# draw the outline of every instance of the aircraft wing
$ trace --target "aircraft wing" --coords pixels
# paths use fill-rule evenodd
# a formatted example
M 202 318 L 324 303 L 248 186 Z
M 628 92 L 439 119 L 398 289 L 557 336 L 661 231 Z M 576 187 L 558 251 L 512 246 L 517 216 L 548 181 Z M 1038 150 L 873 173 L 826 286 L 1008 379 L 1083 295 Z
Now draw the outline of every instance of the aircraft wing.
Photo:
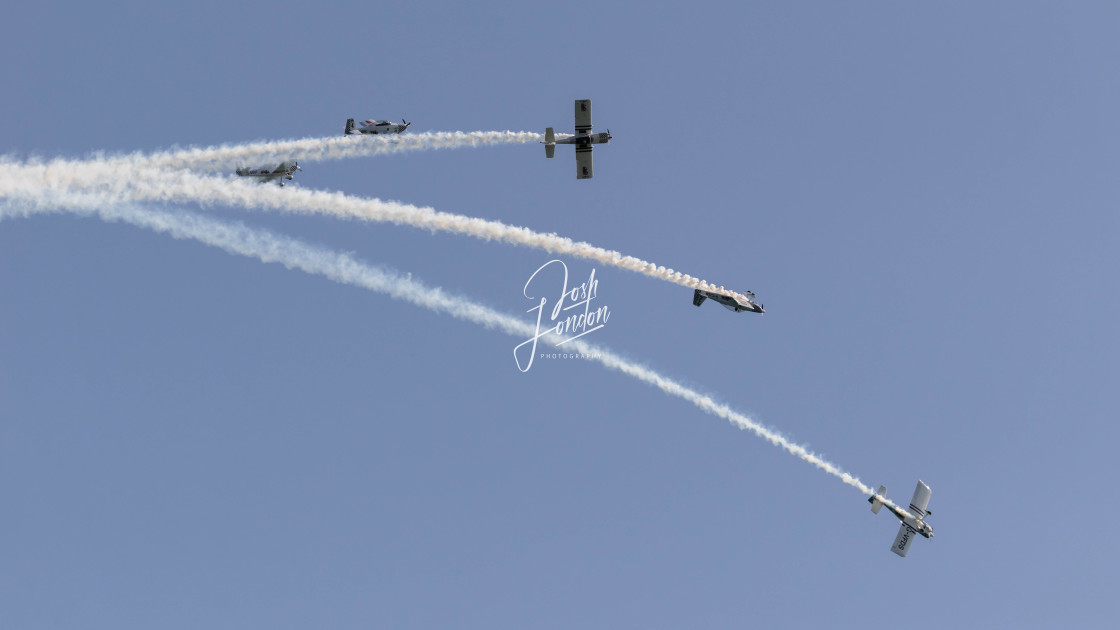
M 593 177 L 593 168 L 592 145 L 584 146 L 576 145 L 575 153 L 577 164 L 577 179 L 588 179 Z
M 890 550 L 901 557 L 906 557 L 909 548 L 917 534 L 909 525 L 902 524 L 894 542 Z
M 909 508 L 912 514 L 916 517 L 920 519 L 928 514 L 927 507 L 931 497 L 931 488 L 919 479 L 910 504 Z
M 590 133 L 592 126 L 592 103 L 590 99 L 575 100 L 574 112 L 575 120 L 575 132 L 577 136 L 583 133 Z

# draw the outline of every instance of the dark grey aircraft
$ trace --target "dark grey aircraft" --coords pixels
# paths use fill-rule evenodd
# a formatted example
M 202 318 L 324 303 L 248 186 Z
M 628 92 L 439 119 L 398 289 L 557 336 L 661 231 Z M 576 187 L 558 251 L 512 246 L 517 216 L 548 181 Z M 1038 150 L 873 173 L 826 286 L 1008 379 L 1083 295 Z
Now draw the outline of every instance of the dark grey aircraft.
M 301 170 L 296 161 L 292 160 L 282 162 L 279 166 L 273 167 L 265 166 L 250 168 L 240 168 L 236 169 L 236 174 L 240 176 L 246 176 L 259 178 L 259 183 L 263 183 L 278 180 L 279 186 L 284 187 L 284 179 L 293 180 L 295 171 Z

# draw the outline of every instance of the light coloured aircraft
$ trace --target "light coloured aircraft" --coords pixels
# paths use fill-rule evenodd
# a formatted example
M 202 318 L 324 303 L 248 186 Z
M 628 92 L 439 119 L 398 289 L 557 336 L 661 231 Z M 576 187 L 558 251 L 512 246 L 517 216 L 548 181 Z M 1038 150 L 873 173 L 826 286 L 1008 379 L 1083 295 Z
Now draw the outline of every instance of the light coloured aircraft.
M 741 296 L 725 290 L 710 290 L 694 289 L 693 304 L 698 307 L 708 298 L 735 312 L 749 311 L 761 314 L 765 312 L 762 304 L 754 302 L 755 294 L 748 290 Z
M 872 506 L 872 512 L 877 514 L 884 505 L 899 518 L 902 524 L 890 551 L 902 557 L 906 556 L 910 545 L 917 534 L 927 538 L 933 538 L 932 527 L 923 519 L 932 513 L 927 508 L 931 495 L 931 488 L 919 479 L 909 506 L 909 514 L 893 505 L 883 502 L 886 492 L 886 487 L 881 485 L 876 494 L 868 499 Z
M 403 119 L 401 123 L 394 123 L 384 120 L 365 120 L 355 125 L 355 119 L 347 119 L 344 133 L 345 135 L 358 134 L 369 134 L 373 135 L 384 134 L 399 134 L 405 131 L 411 124 Z
M 552 127 L 546 128 L 544 144 L 547 158 L 554 158 L 555 144 L 574 144 L 577 167 L 577 179 L 588 179 L 593 177 L 593 161 L 592 154 L 593 144 L 606 143 L 613 139 L 608 129 L 607 133 L 592 133 L 592 103 L 590 99 L 575 100 L 574 110 L 575 124 L 575 132 L 573 136 L 557 139 Z
M 259 183 L 263 183 L 273 181 L 278 181 L 279 185 L 283 188 L 285 179 L 290 180 L 294 180 L 294 173 L 301 169 L 295 160 L 281 162 L 279 166 L 274 167 L 264 166 L 252 168 L 238 168 L 235 173 L 240 176 L 246 176 L 258 178 Z

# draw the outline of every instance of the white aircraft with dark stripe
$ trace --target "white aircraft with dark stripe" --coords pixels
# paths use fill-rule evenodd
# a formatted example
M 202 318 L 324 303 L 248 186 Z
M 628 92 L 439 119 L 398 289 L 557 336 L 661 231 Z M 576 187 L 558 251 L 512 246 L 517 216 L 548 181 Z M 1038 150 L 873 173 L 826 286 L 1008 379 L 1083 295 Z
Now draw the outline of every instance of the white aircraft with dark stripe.
M 612 139 L 610 132 L 600 133 L 592 133 L 592 103 L 590 99 L 575 100 L 574 110 L 575 124 L 575 135 L 557 139 L 552 127 L 546 128 L 544 144 L 546 152 L 546 158 L 554 158 L 555 144 L 575 144 L 575 153 L 577 165 L 577 179 L 589 179 L 593 177 L 593 159 L 592 154 L 593 144 L 606 143 Z
M 693 304 L 699 307 L 706 299 L 710 299 L 735 312 L 742 312 L 747 311 L 761 314 L 765 312 L 762 304 L 754 302 L 755 294 L 749 290 L 742 294 L 737 294 L 727 291 L 721 287 L 717 290 L 694 289 Z
M 392 123 L 386 120 L 364 120 L 355 125 L 355 119 L 351 118 L 346 121 L 344 132 L 345 135 L 354 135 L 367 134 L 372 135 L 399 134 L 405 131 L 411 124 L 403 119 L 401 123 Z
M 901 526 L 894 542 L 890 550 L 901 557 L 906 557 L 910 545 L 917 534 L 927 538 L 933 538 L 932 527 L 923 519 L 932 513 L 927 508 L 931 495 L 931 488 L 919 479 L 909 506 L 909 513 L 883 501 L 886 493 L 886 486 L 881 486 L 876 494 L 867 500 L 872 506 L 872 512 L 877 514 L 884 505 L 901 520 Z

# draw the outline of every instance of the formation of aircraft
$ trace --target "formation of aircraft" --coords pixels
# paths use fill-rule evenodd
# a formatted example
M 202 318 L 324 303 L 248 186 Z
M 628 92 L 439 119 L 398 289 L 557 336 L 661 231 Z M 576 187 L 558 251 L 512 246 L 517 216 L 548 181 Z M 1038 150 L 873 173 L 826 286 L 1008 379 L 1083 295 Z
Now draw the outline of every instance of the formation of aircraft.
M 919 479 L 909 506 L 909 514 L 889 504 L 882 502 L 886 494 L 886 486 L 881 486 L 874 496 L 868 499 L 872 512 L 877 514 L 884 505 L 899 518 L 901 525 L 895 540 L 890 550 L 901 557 L 905 557 L 912 542 L 916 535 L 920 535 L 926 538 L 933 538 L 932 527 L 923 519 L 932 513 L 927 508 L 931 495 L 931 488 Z
M 897 555 L 905 557 L 914 538 L 919 535 L 928 538 L 933 538 L 932 528 L 924 519 L 931 513 L 927 508 L 931 495 L 931 488 L 919 479 L 907 512 L 885 502 L 886 486 L 881 486 L 874 496 L 868 498 L 873 513 L 877 514 L 884 505 L 900 520 L 901 525 L 891 549 Z M 578 179 L 589 179 L 593 177 L 592 145 L 610 142 L 612 138 L 609 130 L 605 133 L 592 133 L 592 115 L 590 98 L 574 101 L 574 135 L 557 139 L 552 127 L 546 128 L 544 144 L 547 158 L 553 158 L 556 144 L 574 144 Z M 754 301 L 756 297 L 750 290 L 738 295 L 722 288 L 717 289 L 694 289 L 693 304 L 698 307 L 708 298 L 735 312 L 765 313 L 763 305 Z M 296 160 L 287 160 L 274 167 L 237 168 L 236 175 L 255 177 L 261 182 L 277 181 L 283 187 L 285 179 L 292 180 L 296 171 L 301 170 Z M 345 135 L 403 133 L 411 125 L 404 120 L 399 124 L 381 120 L 364 120 L 356 126 L 353 118 L 346 120 Z
M 278 181 L 279 185 L 283 188 L 285 179 L 290 180 L 294 179 L 294 173 L 301 169 L 295 160 L 280 162 L 279 166 L 273 167 L 265 166 L 249 168 L 240 168 L 236 169 L 236 174 L 240 176 L 245 176 L 258 178 L 259 183 L 263 183 L 273 181 Z
M 708 298 L 735 312 L 742 312 L 747 311 L 761 314 L 765 312 L 762 304 L 754 302 L 755 294 L 746 290 L 742 296 L 727 291 L 694 289 L 693 304 L 698 307 Z
M 386 120 L 365 120 L 355 125 L 355 119 L 351 118 L 346 121 L 344 135 L 371 134 L 371 135 L 386 134 L 399 134 L 405 131 L 409 127 L 411 123 L 406 122 L 403 118 L 401 123 L 392 123 Z
M 573 136 L 556 139 L 553 127 L 546 128 L 544 144 L 547 158 L 554 158 L 555 144 L 574 144 L 577 167 L 577 179 L 589 179 L 593 177 L 593 170 L 592 145 L 609 142 L 612 138 L 609 130 L 604 133 L 592 133 L 592 103 L 590 99 L 575 100 L 574 111 L 574 121 L 575 132 Z
M 546 158 L 554 158 L 556 144 L 574 144 L 577 169 L 577 179 L 589 179 L 593 177 L 593 144 L 607 144 L 612 138 L 609 130 L 604 133 L 592 133 L 592 101 L 588 99 L 574 100 L 574 135 L 557 138 L 553 128 L 546 128 L 544 143 Z M 750 290 L 741 295 L 721 289 L 715 290 L 695 290 L 692 303 L 698 307 L 708 298 L 735 312 L 765 313 L 763 305 L 754 301 L 755 296 Z M 402 119 L 401 123 L 392 123 L 386 120 L 364 120 L 355 125 L 355 119 L 351 118 L 346 121 L 344 135 L 362 135 L 401 134 L 412 124 Z M 293 180 L 294 172 L 301 169 L 295 161 L 284 161 L 276 167 L 239 168 L 236 175 L 256 177 L 262 182 L 276 181 L 283 187 L 285 179 Z

